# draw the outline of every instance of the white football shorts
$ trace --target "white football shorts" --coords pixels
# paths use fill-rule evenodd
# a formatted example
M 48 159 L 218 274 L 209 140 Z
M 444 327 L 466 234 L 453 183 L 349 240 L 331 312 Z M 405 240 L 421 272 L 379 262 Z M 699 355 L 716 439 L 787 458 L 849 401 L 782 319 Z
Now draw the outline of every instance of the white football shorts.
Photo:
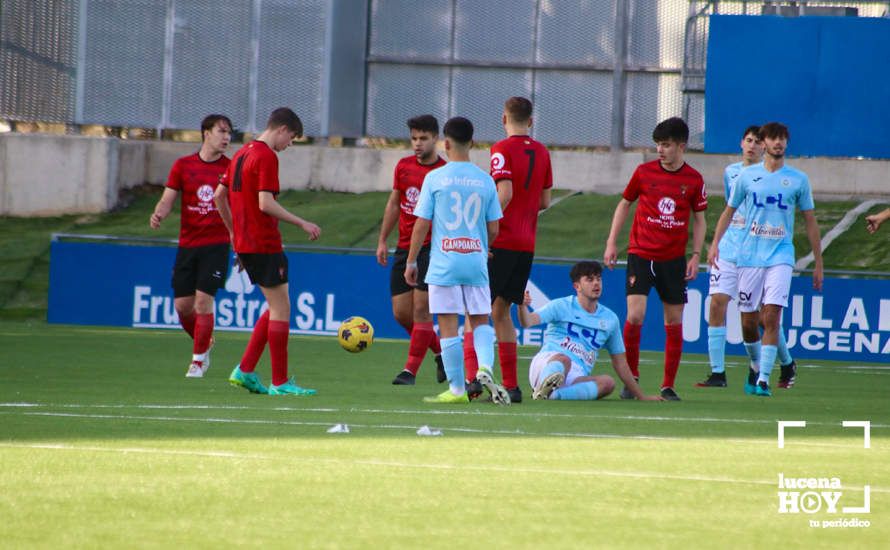
M 759 311 L 761 304 L 787 307 L 793 269 L 791 265 L 782 264 L 768 267 L 739 267 L 738 274 L 739 299 L 738 304 L 739 311 L 743 313 Z
M 720 294 L 724 294 L 733 299 L 738 298 L 738 269 L 735 263 L 726 261 L 718 258 L 717 263 L 717 269 L 711 268 L 709 272 L 709 295 Z
M 553 360 L 553 356 L 558 355 L 565 355 L 558 352 L 547 351 L 543 351 L 536 354 L 532 360 L 529 369 L 529 380 L 530 384 L 533 389 L 537 388 L 541 381 L 539 379 L 544 367 Z M 569 373 L 562 386 L 567 386 L 572 385 L 577 378 L 581 376 L 585 376 L 583 369 L 573 361 Z
M 461 314 L 468 313 L 473 315 L 491 314 L 490 286 L 472 286 L 468 285 L 442 286 L 429 284 L 429 309 L 432 314 Z

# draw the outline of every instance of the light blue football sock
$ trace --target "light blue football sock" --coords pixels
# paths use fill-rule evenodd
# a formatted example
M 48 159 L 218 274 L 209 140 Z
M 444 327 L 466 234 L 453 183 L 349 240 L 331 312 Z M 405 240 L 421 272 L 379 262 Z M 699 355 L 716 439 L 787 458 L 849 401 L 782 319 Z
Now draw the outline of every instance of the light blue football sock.
M 495 332 L 492 326 L 486 324 L 473 328 L 474 348 L 476 354 L 478 363 L 480 367 L 485 367 L 489 369 L 493 369 L 494 357 L 494 352 Z
M 788 349 L 783 327 L 780 325 L 778 333 L 777 352 L 777 356 L 780 365 L 787 365 L 793 362 L 793 359 Z
M 551 393 L 549 399 L 554 400 L 596 400 L 598 395 L 598 387 L 595 381 L 586 381 L 563 387 L 558 388 Z
M 464 369 L 464 362 L 462 341 L 460 337 L 453 337 L 449 338 L 441 338 L 440 345 L 442 350 L 441 354 L 446 374 L 451 392 L 456 395 L 461 395 L 465 392 Z
M 761 353 L 761 342 L 762 341 L 758 340 L 752 343 L 744 342 L 744 346 L 747 353 L 751 362 L 755 367 L 759 369 L 759 365 Z
M 763 345 L 761 351 L 760 364 L 760 371 L 758 379 L 758 383 L 762 381 L 769 383 L 769 377 L 774 365 L 777 353 L 777 346 L 773 345 Z
M 725 352 L 726 336 L 727 330 L 725 326 L 713 327 L 709 326 L 707 330 L 708 336 L 708 351 L 712 373 L 721 373 L 725 372 Z
M 565 374 L 565 368 L 562 362 L 558 361 L 550 361 L 542 370 L 539 376 L 539 381 L 543 381 L 548 377 L 556 373 L 561 373 Z

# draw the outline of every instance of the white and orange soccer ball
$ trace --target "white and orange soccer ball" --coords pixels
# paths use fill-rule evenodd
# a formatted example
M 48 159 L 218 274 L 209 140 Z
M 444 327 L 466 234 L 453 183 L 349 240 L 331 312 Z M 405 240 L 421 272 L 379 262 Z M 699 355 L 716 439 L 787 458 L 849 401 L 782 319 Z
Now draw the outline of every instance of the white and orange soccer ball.
M 340 325 L 338 332 L 338 340 L 342 348 L 352 353 L 358 353 L 369 348 L 373 342 L 374 332 L 373 327 L 369 321 L 362 317 L 357 316 L 353 316 L 344 320 Z

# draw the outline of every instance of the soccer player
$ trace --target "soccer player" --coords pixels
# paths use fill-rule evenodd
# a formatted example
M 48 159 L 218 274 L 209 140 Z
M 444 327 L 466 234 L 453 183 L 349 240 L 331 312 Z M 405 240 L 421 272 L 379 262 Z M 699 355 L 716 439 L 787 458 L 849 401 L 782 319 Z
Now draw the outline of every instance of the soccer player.
M 705 380 L 697 383 L 696 387 L 727 387 L 725 371 L 726 315 L 728 303 L 738 295 L 738 273 L 735 262 L 738 246 L 744 237 L 745 227 L 745 210 L 743 204 L 734 214 L 729 227 L 718 245 L 720 254 L 719 269 L 711 269 L 709 275 L 709 293 L 710 297 L 708 339 L 708 346 L 711 372 Z M 750 126 L 744 131 L 741 143 L 742 161 L 727 166 L 724 172 L 724 186 L 725 200 L 728 202 L 740 174 L 745 168 L 761 162 L 763 154 L 763 143 L 759 136 L 759 126 Z M 791 388 L 796 378 L 796 365 L 788 350 L 784 332 L 780 327 L 778 335 L 778 357 L 782 374 L 779 383 L 779 388 Z M 755 343 L 745 343 L 745 348 L 751 361 L 755 364 L 759 361 L 760 343 L 759 337 Z
M 477 379 L 490 392 L 493 403 L 510 404 L 510 396 L 503 387 L 495 383 L 491 369 L 494 361 L 494 330 L 488 323 L 491 307 L 487 264 L 488 244 L 498 233 L 498 221 L 502 216 L 495 185 L 491 177 L 470 161 L 469 152 L 472 146 L 473 126 L 467 118 L 455 117 L 448 120 L 443 129 L 445 148 L 449 161 L 446 165 L 431 172 L 426 176 L 414 213 L 416 217 L 404 274 L 407 283 L 414 286 L 418 283 L 418 258 L 427 234 L 432 226 L 431 253 L 426 279 L 429 290 L 429 309 L 438 317 L 444 366 L 450 388 L 435 397 L 427 397 L 424 401 L 434 403 L 469 403 L 465 382 L 463 354 L 458 328 L 458 316 L 466 312 L 475 334 L 474 345 L 479 364 Z
M 549 206 L 552 186 L 552 171 L 549 153 L 545 146 L 530 137 L 528 133 L 533 123 L 531 101 L 522 97 L 511 97 L 505 103 L 501 121 L 507 137 L 493 145 L 490 151 L 490 173 L 497 186 L 498 198 L 504 215 L 499 224 L 498 236 L 491 245 L 491 255 L 488 266 L 492 300 L 492 317 L 497 339 L 497 348 L 503 383 L 510 395 L 512 404 L 521 402 L 522 396 L 517 377 L 517 337 L 511 314 L 512 304 L 522 304 L 534 257 L 536 230 L 539 211 Z M 469 390 L 473 399 L 482 391 L 478 383 L 472 383 L 475 373 L 475 358 L 473 354 L 473 333 L 465 331 L 464 351 L 468 366 Z
M 866 217 L 867 226 L 865 227 L 870 234 L 874 234 L 878 230 L 882 223 L 890 219 L 890 207 L 878 213 Z
M 547 323 L 542 347 L 532 360 L 529 371 L 529 380 L 533 390 L 532 399 L 571 400 L 594 400 L 603 398 L 614 390 L 615 382 L 609 375 L 591 375 L 599 350 L 604 347 L 609 351 L 614 370 L 635 397 L 641 400 L 665 400 L 661 396 L 645 396 L 631 373 L 627 364 L 619 319 L 613 311 L 598 302 L 602 292 L 602 265 L 594 261 L 582 261 L 571 267 L 570 276 L 576 295 L 555 299 L 534 312 L 527 311 L 532 299 L 526 290 L 523 303 L 518 306 L 518 317 L 523 328 Z
M 704 241 L 706 226 L 704 211 L 708 205 L 702 176 L 683 160 L 689 133 L 688 127 L 682 119 L 675 117 L 661 122 L 654 128 L 653 137 L 659 158 L 638 166 L 625 189 L 615 211 L 604 255 L 604 264 L 613 269 L 617 259 L 617 238 L 627 218 L 632 202 L 639 199 L 631 229 L 626 272 L 627 317 L 623 332 L 628 364 L 635 379 L 639 380 L 639 347 L 641 330 L 645 315 L 648 294 L 654 285 L 662 302 L 666 335 L 663 378 L 660 394 L 668 400 L 679 401 L 674 385 L 683 346 L 682 318 L 686 297 L 686 283 L 696 278 L 701 248 Z M 693 218 L 693 245 L 690 259 L 685 258 L 690 216 Z M 633 398 L 626 386 L 621 398 Z
M 787 127 L 776 121 L 760 127 L 759 136 L 764 142 L 766 152 L 763 163 L 748 168 L 741 173 L 726 208 L 719 219 L 708 255 L 708 264 L 719 271 L 720 250 L 719 243 L 737 209 L 744 205 L 746 213 L 745 235 L 739 246 L 736 261 L 738 268 L 739 306 L 742 317 L 743 337 L 746 343 L 753 343 L 760 337 L 758 321 L 762 322 L 764 330 L 758 364 L 749 369 L 749 376 L 745 388 L 745 393 L 770 397 L 769 377 L 776 359 L 782 309 L 787 305 L 795 256 L 793 234 L 795 209 L 800 209 L 805 220 L 807 237 L 812 248 L 815 261 L 813 284 L 814 290 L 821 291 L 823 280 L 823 265 L 820 236 L 815 214 L 811 188 L 806 174 L 785 164 L 784 160 L 789 134 Z
M 151 229 L 158 229 L 163 221 L 170 213 L 178 196 L 182 193 L 179 243 L 171 282 L 174 293 L 174 305 L 183 328 L 193 339 L 192 359 L 186 373 L 187 378 L 202 378 L 210 366 L 210 349 L 212 345 L 214 298 L 217 291 L 224 283 L 227 271 L 229 251 L 229 233 L 213 203 L 213 195 L 229 164 L 229 159 L 224 153 L 231 139 L 232 124 L 228 117 L 220 114 L 209 114 L 201 122 L 202 144 L 196 153 L 177 159 L 172 166 L 164 191 L 149 220 Z
M 243 146 L 233 158 L 223 182 L 216 190 L 215 200 L 223 220 L 232 233 L 232 241 L 240 263 L 247 272 L 252 283 L 259 286 L 269 306 L 256 322 L 250 340 L 239 364 L 235 366 L 229 378 L 230 384 L 242 387 L 253 393 L 276 395 L 312 395 L 316 391 L 298 386 L 288 375 L 288 345 L 290 310 L 288 279 L 288 261 L 283 251 L 282 240 L 278 227 L 279 221 L 294 224 L 306 232 L 311 240 L 316 240 L 321 233 L 318 226 L 293 214 L 280 205 L 275 198 L 279 194 L 278 161 L 277 153 L 286 149 L 295 138 L 302 135 L 303 127 L 301 120 L 290 108 L 282 107 L 272 111 L 265 129 L 256 140 Z M 272 377 L 270 387 L 266 388 L 254 371 L 257 363 L 267 343 L 270 351 Z
M 386 204 L 379 236 L 376 254 L 378 263 L 384 267 L 387 263 L 387 238 L 398 221 L 398 242 L 394 256 L 390 279 L 390 288 L 393 313 L 396 320 L 410 335 L 408 358 L 404 368 L 391 382 L 395 385 L 414 385 L 417 373 L 428 348 L 434 353 L 437 365 L 437 380 L 440 384 L 446 379 L 439 340 L 434 330 L 428 303 L 428 288 L 424 280 L 429 263 L 430 237 L 428 233 L 418 256 L 418 284 L 413 288 L 406 283 L 404 276 L 405 266 L 413 228 L 416 218 L 413 213 L 425 176 L 431 171 L 444 165 L 445 161 L 436 152 L 439 129 L 438 121 L 431 115 L 422 115 L 407 120 L 414 155 L 402 158 L 395 167 L 392 191 Z

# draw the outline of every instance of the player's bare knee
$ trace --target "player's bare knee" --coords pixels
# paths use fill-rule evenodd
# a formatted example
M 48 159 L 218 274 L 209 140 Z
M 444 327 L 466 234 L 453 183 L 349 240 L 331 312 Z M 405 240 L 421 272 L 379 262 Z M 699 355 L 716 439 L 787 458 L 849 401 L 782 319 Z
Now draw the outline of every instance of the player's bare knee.
M 598 393 L 597 398 L 601 398 L 606 396 L 610 394 L 614 391 L 615 387 L 615 383 L 614 379 L 609 376 L 604 375 L 596 379 Z

